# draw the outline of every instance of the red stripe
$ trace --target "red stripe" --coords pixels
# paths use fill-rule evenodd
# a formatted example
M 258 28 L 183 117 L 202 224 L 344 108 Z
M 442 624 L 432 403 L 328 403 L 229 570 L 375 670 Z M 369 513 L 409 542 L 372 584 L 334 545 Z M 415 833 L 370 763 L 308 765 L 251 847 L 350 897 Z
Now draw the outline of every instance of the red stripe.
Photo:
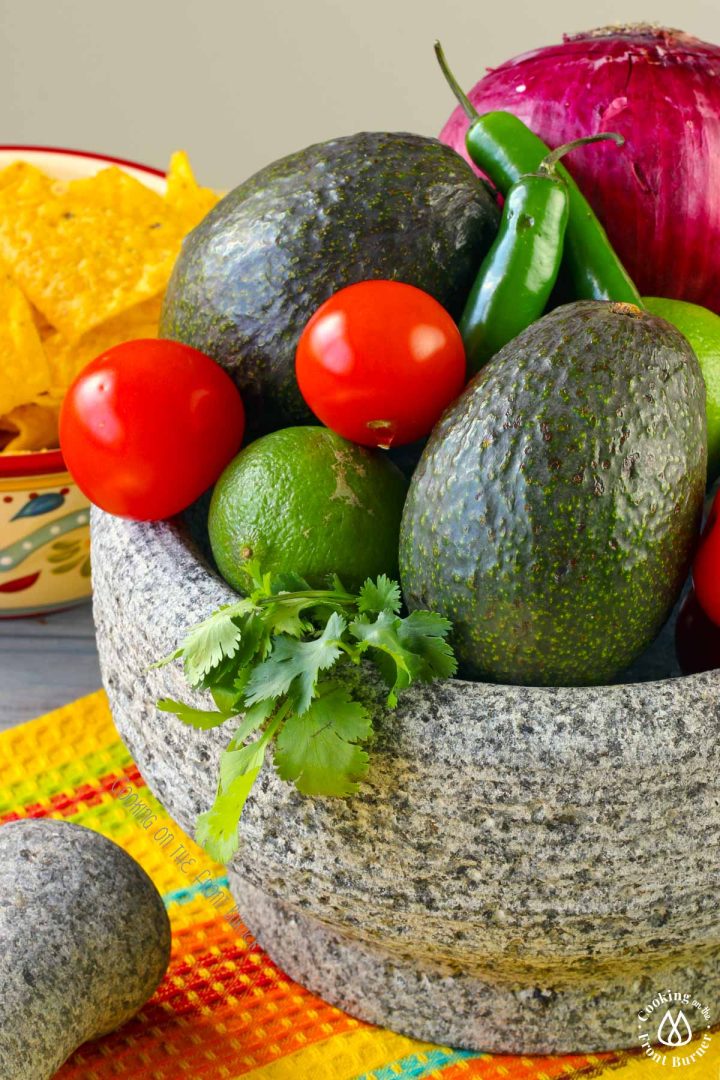
M 44 451 L 21 451 L 0 456 L 0 477 L 36 477 L 48 474 L 63 473 L 67 471 L 61 451 L 57 449 Z
M 329 1035 L 323 1024 L 331 1024 L 333 1035 L 349 1028 L 348 1017 L 338 1018 L 333 1008 L 318 1001 L 315 1019 L 302 1015 L 303 1007 L 298 1005 L 289 1010 L 282 1008 L 284 990 L 265 997 L 259 1005 L 256 998 L 246 1003 L 253 1019 L 247 1025 L 238 1021 L 235 1007 L 226 1002 L 225 1009 L 209 1018 L 210 1027 L 201 1044 L 192 1033 L 192 1022 L 169 1003 L 160 1003 L 156 995 L 129 1021 L 115 1032 L 84 1045 L 66 1065 L 68 1077 L 88 1076 L 88 1066 L 102 1067 L 108 1059 L 112 1059 L 119 1075 L 127 1075 L 132 1067 L 136 1070 L 133 1075 L 140 1076 L 139 1061 L 143 1067 L 142 1076 L 149 1076 L 153 1067 L 164 1076 L 162 1069 L 171 1061 L 166 1046 L 171 1044 L 185 1076 L 187 1068 L 192 1068 L 192 1077 L 217 1080 L 224 1065 L 236 1077 L 277 1059 L 277 1052 L 268 1051 L 269 1043 L 277 1044 L 282 1059 L 301 1047 L 326 1041 Z M 231 1037 L 242 1041 L 242 1060 L 238 1060 L 238 1052 L 226 1041 Z M 276 1017 L 267 1015 L 267 1005 L 275 1000 L 281 1006 Z M 231 1030 L 221 1038 L 214 1025 L 222 1020 Z M 292 1025 L 285 1027 L 279 1022 L 292 1014 Z M 261 1022 L 264 1029 L 262 1037 L 254 1030 Z M 306 991 L 298 987 L 299 996 L 312 998 Z M 297 1038 L 302 1033 L 304 1040 Z
M 156 176 L 165 177 L 166 171 L 128 159 L 96 152 L 60 147 L 41 145 L 13 144 L 4 144 L 0 146 L 0 151 L 24 151 L 54 153 L 71 156 L 75 156 L 127 166 Z
M 114 785 L 120 781 L 127 780 L 137 787 L 145 787 L 145 782 L 134 762 L 133 762 L 123 768 L 122 772 L 107 774 L 101 777 L 93 784 L 82 784 L 75 788 L 71 794 L 58 793 L 49 797 L 49 805 L 38 803 L 26 804 L 19 812 L 13 811 L 0 816 L 0 824 L 25 818 L 43 818 L 59 812 L 64 817 L 72 816 L 79 810 L 86 806 L 95 806 L 101 804 L 103 795 L 111 792 Z
M 181 991 L 173 985 L 166 985 L 168 981 L 174 978 L 183 978 L 184 990 L 191 990 L 200 993 L 209 989 L 212 982 L 231 982 L 245 975 L 252 977 L 252 985 L 266 989 L 274 985 L 278 980 L 287 978 L 256 943 L 250 946 L 221 945 L 222 951 L 220 957 L 210 952 L 194 956 L 192 965 L 184 961 L 177 964 L 170 963 L 165 979 L 158 989 L 153 1000 L 168 1000 Z M 211 973 L 209 978 L 199 974 L 192 974 L 198 967 L 203 967 Z M 235 963 L 235 969 L 231 971 L 224 969 L 228 962 Z M 253 956 L 261 958 L 261 965 L 252 959 Z M 239 989 L 244 990 L 245 984 L 241 983 Z

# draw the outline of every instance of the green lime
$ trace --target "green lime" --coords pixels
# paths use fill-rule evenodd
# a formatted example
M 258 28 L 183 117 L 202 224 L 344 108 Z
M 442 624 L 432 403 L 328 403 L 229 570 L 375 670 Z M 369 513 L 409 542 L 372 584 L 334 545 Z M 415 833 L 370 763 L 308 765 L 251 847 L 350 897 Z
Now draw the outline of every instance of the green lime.
M 708 482 L 713 481 L 720 472 L 720 316 L 706 308 L 692 303 L 676 300 L 657 298 L 643 298 L 643 302 L 651 314 L 661 317 L 676 327 L 688 340 L 699 361 L 706 386 L 706 402 L 708 445 Z
M 399 526 L 407 487 L 406 478 L 384 454 L 347 442 L 325 427 L 291 427 L 268 434 L 244 448 L 223 472 L 214 489 L 209 514 L 209 537 L 220 574 L 238 591 L 247 592 L 250 582 L 244 567 L 249 560 L 257 559 L 264 573 L 300 575 L 314 588 L 326 587 L 333 573 L 350 589 L 358 590 L 366 578 L 384 573 L 397 579 Z

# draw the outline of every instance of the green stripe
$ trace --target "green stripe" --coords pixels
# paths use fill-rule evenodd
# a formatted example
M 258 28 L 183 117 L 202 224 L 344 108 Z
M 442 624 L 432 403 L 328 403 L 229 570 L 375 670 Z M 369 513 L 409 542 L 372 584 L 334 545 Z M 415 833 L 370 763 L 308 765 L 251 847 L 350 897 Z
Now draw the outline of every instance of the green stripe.
M 437 1048 L 422 1053 L 423 1060 L 414 1054 L 357 1077 L 356 1080 L 421 1080 L 437 1070 L 468 1060 L 477 1060 L 490 1057 L 490 1055 L 461 1050 L 456 1051 Z
M 85 784 L 91 784 L 102 776 L 122 769 L 125 766 L 133 763 L 130 753 L 120 740 L 115 740 L 103 748 L 55 767 L 51 765 L 49 770 L 10 785 L 5 791 L 5 800 L 0 794 L 0 814 L 18 808 L 19 802 L 24 806 L 60 793 L 69 788 L 75 790 Z M 27 792 L 19 798 L 16 793 L 21 790 Z
M 192 884 L 184 888 L 176 889 L 162 895 L 166 907 L 174 903 L 182 905 L 190 902 L 198 896 L 201 896 L 209 901 L 218 898 L 214 895 L 208 897 L 205 892 L 212 886 L 217 886 L 227 892 L 229 904 L 232 900 L 232 896 L 229 892 L 229 881 L 226 875 L 214 877 L 202 882 Z M 222 914 L 219 908 L 218 914 Z

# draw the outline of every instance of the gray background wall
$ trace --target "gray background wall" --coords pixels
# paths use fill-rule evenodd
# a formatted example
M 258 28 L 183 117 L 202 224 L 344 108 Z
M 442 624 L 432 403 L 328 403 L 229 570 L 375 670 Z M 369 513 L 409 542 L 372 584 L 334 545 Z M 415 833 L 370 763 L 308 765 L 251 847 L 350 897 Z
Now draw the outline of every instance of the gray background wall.
M 409 130 L 436 135 L 453 103 L 435 65 L 431 43 L 439 36 L 462 82 L 470 86 L 488 67 L 522 51 L 560 39 L 561 34 L 620 21 L 653 21 L 682 28 L 706 39 L 720 41 L 720 0 L 525 0 L 246 0 L 0 0 L 0 141 L 61 145 L 101 151 L 164 166 L 173 148 L 187 148 L 203 182 L 229 188 L 267 162 L 311 142 L 363 129 Z

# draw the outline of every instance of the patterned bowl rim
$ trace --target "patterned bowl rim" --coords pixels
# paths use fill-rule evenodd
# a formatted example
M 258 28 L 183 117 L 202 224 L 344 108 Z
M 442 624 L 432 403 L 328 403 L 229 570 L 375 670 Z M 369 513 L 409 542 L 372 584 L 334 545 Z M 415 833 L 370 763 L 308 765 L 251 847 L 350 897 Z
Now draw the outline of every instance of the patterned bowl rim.
M 34 452 L 21 452 L 4 456 L 0 454 L 0 477 L 27 477 L 67 472 L 61 449 Z M 75 157 L 124 166 L 158 177 L 164 177 L 166 171 L 128 159 L 110 155 L 70 148 L 42 145 L 18 144 L 0 144 L 0 153 L 4 152 L 57 154 L 62 156 Z
M 29 452 L 21 452 L 5 455 L 0 455 L 0 478 L 9 477 L 32 477 L 67 472 L 66 466 L 60 449 Z

